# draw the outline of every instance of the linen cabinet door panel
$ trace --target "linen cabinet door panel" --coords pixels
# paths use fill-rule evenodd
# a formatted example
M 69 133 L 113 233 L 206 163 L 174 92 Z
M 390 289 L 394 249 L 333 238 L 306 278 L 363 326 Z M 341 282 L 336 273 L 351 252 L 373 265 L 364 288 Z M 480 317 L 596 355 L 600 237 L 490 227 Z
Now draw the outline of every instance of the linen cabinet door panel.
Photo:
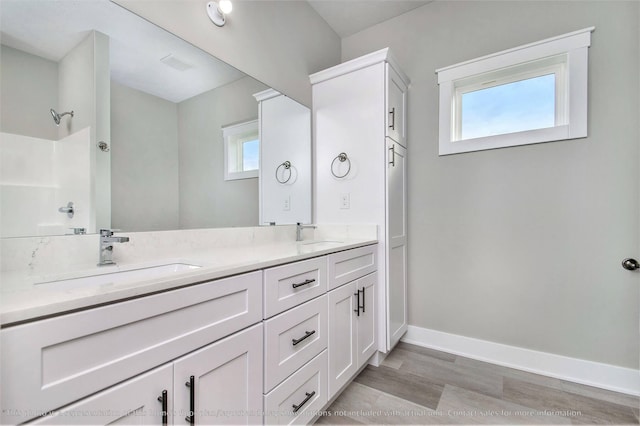
M 271 425 L 308 424 L 314 417 L 316 412 L 322 409 L 327 401 L 327 349 L 321 353 L 303 367 L 288 378 L 265 396 L 265 424 Z
M 386 197 L 387 215 L 386 238 L 387 242 L 386 251 L 387 264 L 386 277 L 386 297 L 387 321 L 386 326 L 387 350 L 393 348 L 408 328 L 407 315 L 407 274 L 406 270 L 407 258 L 407 214 L 406 210 L 407 184 L 407 172 L 406 168 L 407 150 L 390 139 L 387 139 L 387 149 L 389 157 L 387 164 L 387 184 Z
M 359 296 L 361 309 L 357 320 L 358 328 L 357 326 L 358 369 L 376 352 L 377 348 L 376 309 L 377 309 L 376 290 L 376 283 L 378 279 L 378 273 L 373 273 L 358 280 L 356 284 L 356 292 L 360 292 Z
M 175 409 L 174 424 L 185 425 L 191 423 L 187 416 L 194 416 L 193 423 L 202 425 L 227 424 L 258 424 L 262 422 L 262 376 L 263 336 L 262 323 L 207 346 L 174 362 L 174 405 Z
M 330 400 L 351 378 L 357 371 L 357 324 L 356 319 L 357 301 L 356 284 L 353 282 L 333 290 L 328 294 L 329 330 L 329 381 L 328 385 L 329 391 L 328 399 Z
M 387 104 L 386 127 L 386 136 L 391 138 L 405 147 L 406 147 L 406 106 L 407 88 L 398 73 L 386 62 L 386 94 Z
M 116 384 L 262 320 L 262 272 L 254 272 L 169 291 L 60 316 L 0 329 L 2 382 L 1 406 L 25 413 L 35 410 L 44 412 L 61 407 Z M 3 413 L 1 423 L 21 422 L 30 419 L 25 415 L 9 418 Z
M 265 369 L 264 392 L 268 392 L 275 386 L 301 367 L 327 347 L 327 296 L 324 295 L 270 319 L 265 322 Z
M 172 403 L 173 367 L 171 363 L 115 386 L 97 394 L 55 411 L 50 415 L 42 417 L 30 423 L 38 425 L 115 425 L 119 424 L 128 425 L 159 425 L 172 423 Z M 167 399 L 166 406 L 166 411 L 163 411 L 163 401 L 158 399 L 163 397 Z

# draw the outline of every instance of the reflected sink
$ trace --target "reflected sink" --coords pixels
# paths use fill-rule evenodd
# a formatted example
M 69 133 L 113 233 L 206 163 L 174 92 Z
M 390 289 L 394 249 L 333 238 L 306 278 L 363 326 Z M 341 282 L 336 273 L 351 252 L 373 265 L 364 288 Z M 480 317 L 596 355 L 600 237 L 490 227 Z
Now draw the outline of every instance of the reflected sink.
M 75 278 L 47 281 L 34 284 L 37 285 L 43 285 L 68 289 L 109 284 L 111 285 L 129 281 L 140 281 L 173 274 L 174 273 L 184 272 L 200 268 L 200 266 L 186 263 L 173 263 L 161 265 L 121 271 L 115 271 Z

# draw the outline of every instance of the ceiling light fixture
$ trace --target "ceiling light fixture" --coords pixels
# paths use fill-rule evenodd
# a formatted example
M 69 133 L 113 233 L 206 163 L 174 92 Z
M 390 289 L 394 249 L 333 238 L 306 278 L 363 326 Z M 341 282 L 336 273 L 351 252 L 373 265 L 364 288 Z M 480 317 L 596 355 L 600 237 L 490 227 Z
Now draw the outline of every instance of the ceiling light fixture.
M 217 26 L 220 27 L 224 26 L 226 22 L 226 14 L 229 14 L 232 10 L 232 4 L 230 0 L 219 0 L 218 2 L 214 1 L 207 2 L 207 13 L 212 22 Z

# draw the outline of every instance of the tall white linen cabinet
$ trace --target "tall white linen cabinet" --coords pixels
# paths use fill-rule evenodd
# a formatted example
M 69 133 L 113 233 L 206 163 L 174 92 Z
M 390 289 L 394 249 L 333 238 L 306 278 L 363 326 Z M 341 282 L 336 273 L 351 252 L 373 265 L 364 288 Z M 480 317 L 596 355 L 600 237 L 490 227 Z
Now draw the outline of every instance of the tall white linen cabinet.
M 377 292 L 378 312 L 377 331 L 378 351 L 385 352 L 391 350 L 407 330 L 407 175 L 406 171 L 407 151 L 407 125 L 406 108 L 409 79 L 400 69 L 390 51 L 386 48 L 311 75 L 315 166 L 314 173 L 314 216 L 317 223 L 327 224 L 372 223 L 378 226 L 378 275 Z

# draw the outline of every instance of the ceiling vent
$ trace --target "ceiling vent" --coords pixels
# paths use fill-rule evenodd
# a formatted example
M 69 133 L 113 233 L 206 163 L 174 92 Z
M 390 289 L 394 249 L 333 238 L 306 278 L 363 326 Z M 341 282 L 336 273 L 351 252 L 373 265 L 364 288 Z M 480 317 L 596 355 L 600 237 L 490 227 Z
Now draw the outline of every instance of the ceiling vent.
M 166 65 L 179 71 L 185 71 L 189 69 L 193 68 L 193 66 L 175 57 L 171 54 L 170 54 L 160 59 L 160 61 Z

